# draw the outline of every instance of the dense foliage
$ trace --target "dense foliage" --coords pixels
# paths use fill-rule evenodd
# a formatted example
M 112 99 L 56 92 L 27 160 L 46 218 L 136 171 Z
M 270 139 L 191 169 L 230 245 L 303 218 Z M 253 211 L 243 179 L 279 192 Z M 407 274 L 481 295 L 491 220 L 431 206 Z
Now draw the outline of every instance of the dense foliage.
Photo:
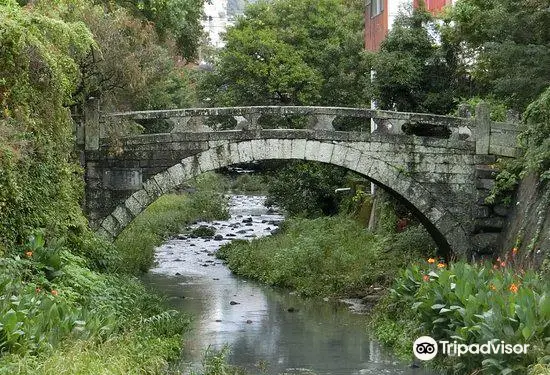
M 72 97 L 74 105 L 78 107 L 86 103 L 90 97 L 99 98 L 101 107 L 115 110 L 132 109 L 180 108 L 191 105 L 195 100 L 192 86 L 196 73 L 184 65 L 172 40 L 158 34 L 158 23 L 145 22 L 135 16 L 136 9 L 128 4 L 124 8 L 113 4 L 108 8 L 85 1 L 63 1 L 54 7 L 47 0 L 37 3 L 43 13 L 52 13 L 65 20 L 78 21 L 83 22 L 93 34 L 95 45 L 87 56 L 79 62 L 81 77 L 78 87 Z M 198 22 L 201 7 L 194 10 L 193 22 Z M 181 22 L 187 22 L 184 17 L 180 17 Z
M 19 7 L 11 2 L 1 2 L 0 7 L 0 22 L 2 29 L 0 36 L 0 132 L 0 225 L 0 242 L 5 246 L 23 242 L 33 229 L 41 227 L 47 228 L 49 233 L 60 236 L 85 230 L 86 224 L 78 203 L 82 191 L 79 168 L 71 162 L 72 138 L 72 124 L 69 112 L 63 105 L 69 101 L 79 79 L 78 60 L 87 54 L 93 42 L 90 33 L 82 23 L 65 23 Z
M 43 374 L 76 373 L 80 374 L 113 373 L 158 373 L 166 367 L 167 360 L 179 355 L 182 332 L 187 328 L 188 318 L 177 312 L 164 310 L 160 299 L 147 293 L 139 282 L 112 272 L 121 261 L 116 249 L 92 235 L 81 209 L 82 185 L 81 170 L 74 155 L 73 128 L 69 106 L 86 101 L 89 95 L 104 95 L 107 102 L 109 90 L 115 88 L 136 94 L 127 100 L 146 107 L 152 101 L 142 96 L 146 86 L 162 80 L 157 71 L 169 72 L 166 67 L 174 66 L 167 48 L 160 45 L 150 26 L 132 18 L 127 11 L 117 8 L 110 11 L 83 1 L 34 1 L 23 7 L 15 1 L 2 0 L 0 7 L 0 269 L 0 373 Z M 166 86 L 157 91 L 169 96 Z M 152 78 L 143 79 L 152 70 Z
M 275 176 L 269 180 L 268 189 L 269 200 L 275 203 L 292 216 L 298 215 L 306 217 L 314 217 L 322 215 L 335 215 L 339 210 L 340 202 L 345 195 L 337 193 L 335 189 L 346 186 L 348 172 L 344 169 L 319 163 L 307 162 L 295 162 L 288 165 L 276 172 Z
M 278 0 L 274 1 L 261 1 L 248 7 L 244 15 L 226 34 L 226 45 L 214 62 L 214 70 L 203 83 L 201 96 L 216 105 L 256 105 L 265 104 L 288 105 L 322 104 L 339 105 L 364 105 L 366 101 L 364 91 L 369 78 L 368 68 L 363 57 L 363 45 L 361 36 L 362 2 L 335 0 Z
M 200 22 L 202 16 L 203 0 L 115 0 L 101 0 L 105 3 L 109 4 L 113 2 L 129 10 L 134 14 L 152 23 L 162 40 L 172 39 L 175 41 L 179 54 L 186 59 L 193 61 L 197 56 L 199 45 L 201 41 L 203 32 Z
M 374 83 L 374 96 L 379 107 L 383 109 L 392 109 L 401 111 L 422 112 L 441 114 L 448 114 L 456 105 L 457 98 L 468 94 L 467 78 L 457 55 L 458 49 L 456 43 L 449 37 L 447 29 L 438 24 L 433 16 L 421 7 L 405 13 L 400 13 L 396 19 L 392 29 L 382 44 L 379 52 L 374 54 L 372 67 L 376 73 Z
M 148 294 L 136 280 L 92 271 L 88 268 L 86 259 L 73 254 L 62 243 L 46 243 L 43 233 L 37 232 L 22 245 L 11 249 L 0 261 L 0 295 L 0 373 L 13 374 L 57 374 L 71 369 L 68 373 L 93 374 L 99 369 L 113 373 L 123 374 L 139 368 L 146 372 L 157 372 L 166 366 L 166 360 L 178 355 L 181 335 L 186 329 L 189 319 L 180 313 L 163 309 L 159 298 Z M 141 346 L 154 343 L 155 350 L 144 353 Z M 108 354 L 109 361 L 104 361 L 102 353 L 117 350 Z
M 509 343 L 530 345 L 527 355 L 508 355 L 496 354 L 489 356 L 470 355 L 459 357 L 446 357 L 442 364 L 456 374 L 470 374 L 480 371 L 484 373 L 525 374 L 529 365 L 534 373 L 538 368 L 543 369 L 548 360 L 548 349 L 550 333 L 550 282 L 532 271 L 514 270 L 513 266 L 515 254 L 494 264 L 469 264 L 461 262 L 447 266 L 437 262 L 412 266 L 403 271 L 396 282 L 395 287 L 378 309 L 376 330 L 380 338 L 390 344 L 400 343 L 406 346 L 406 352 L 410 353 L 413 337 L 428 335 L 438 340 L 455 340 L 464 344 L 483 343 L 496 339 Z M 410 338 L 403 343 L 402 337 Z
M 520 137 L 520 140 L 526 151 L 524 156 L 525 164 L 524 170 L 528 172 L 534 172 L 540 175 L 541 179 L 546 180 L 550 180 L 550 87 L 541 94 L 539 98 L 529 105 L 525 113 L 524 121 L 525 125 Z
M 478 83 L 481 93 L 493 95 L 504 101 L 511 107 L 521 112 L 546 88 L 550 85 L 550 32 L 550 19 L 547 0 L 458 0 L 449 15 L 454 24 L 454 38 L 461 42 L 463 49 L 461 53 L 473 63 L 470 69 L 472 76 Z
M 505 103 L 509 107 L 521 113 L 550 83 L 549 59 L 550 55 L 548 27 L 550 21 L 547 0 L 458 0 L 455 5 L 436 17 L 423 10 L 422 0 L 418 9 L 402 11 L 381 47 L 380 52 L 373 55 L 373 69 L 377 72 L 374 84 L 374 97 L 382 108 L 389 108 L 446 114 L 456 107 L 460 100 L 478 96 Z

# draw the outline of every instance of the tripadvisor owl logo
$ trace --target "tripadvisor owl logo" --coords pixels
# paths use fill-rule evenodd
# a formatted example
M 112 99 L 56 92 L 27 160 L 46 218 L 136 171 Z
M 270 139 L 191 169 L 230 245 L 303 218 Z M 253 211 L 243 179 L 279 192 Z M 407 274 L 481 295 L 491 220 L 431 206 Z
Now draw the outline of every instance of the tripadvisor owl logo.
M 432 337 L 428 336 L 420 336 L 413 344 L 413 352 L 416 358 L 420 360 L 425 361 L 431 360 L 437 355 L 438 349 L 438 345 L 436 341 Z
M 484 355 L 499 354 L 503 355 L 510 354 L 527 354 L 530 344 L 510 344 L 498 339 L 494 339 L 482 344 L 477 343 L 469 344 L 446 341 L 442 341 L 436 342 L 431 336 L 422 336 L 415 340 L 413 344 L 413 352 L 416 358 L 423 361 L 432 360 L 438 353 L 438 344 L 441 344 L 442 354 L 453 357 L 471 354 L 476 355 Z

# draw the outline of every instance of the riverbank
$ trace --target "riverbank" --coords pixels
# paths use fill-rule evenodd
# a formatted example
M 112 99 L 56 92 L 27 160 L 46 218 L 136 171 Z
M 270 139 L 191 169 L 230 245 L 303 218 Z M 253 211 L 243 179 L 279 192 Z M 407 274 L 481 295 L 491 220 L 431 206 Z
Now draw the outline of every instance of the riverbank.
M 344 217 L 326 217 L 312 220 L 291 218 L 286 221 L 281 232 L 275 236 L 249 242 L 238 242 L 224 246 L 218 254 L 236 274 L 272 285 L 286 287 L 305 295 L 323 297 L 368 296 L 375 287 L 389 290 L 372 312 L 370 327 L 380 341 L 391 347 L 404 359 L 412 359 L 412 343 L 418 336 L 428 335 L 438 340 L 456 340 L 460 343 L 473 344 L 497 339 L 513 344 L 530 344 L 527 355 L 509 355 L 501 354 L 486 356 L 439 357 L 430 364 L 443 373 L 464 374 L 478 373 L 548 375 L 550 370 L 548 363 L 548 340 L 550 336 L 550 283 L 539 272 L 515 268 L 516 249 L 495 264 L 470 264 L 459 261 L 449 265 L 430 257 L 428 262 L 422 255 L 422 233 L 414 227 L 400 233 L 380 236 L 367 232 L 352 220 Z
M 365 297 L 391 285 L 397 271 L 424 255 L 425 250 L 431 246 L 431 241 L 424 230 L 419 227 L 411 227 L 403 232 L 391 235 L 384 235 L 368 232 L 356 221 L 345 216 L 336 216 L 313 219 L 291 218 L 284 222 L 281 233 L 272 237 L 268 237 L 249 242 L 234 242 L 222 248 L 216 255 L 220 258 L 226 260 L 230 269 L 237 275 L 254 279 L 271 285 L 291 288 L 306 296 L 331 297 L 341 298 L 352 297 Z
M 188 195 L 167 195 L 154 202 L 127 229 L 113 247 L 89 235 L 88 245 L 95 248 L 92 258 L 75 255 L 77 251 L 39 231 L 22 246 L 12 249 L 0 259 L 3 271 L 0 277 L 0 285 L 3 297 L 0 301 L 0 345 L 3 353 L 0 359 L 0 374 L 95 374 L 99 373 L 120 374 L 165 374 L 171 361 L 179 357 L 184 334 L 189 328 L 190 316 L 167 308 L 162 298 L 152 294 L 133 275 L 150 266 L 155 247 L 168 236 L 180 232 L 181 227 L 197 219 L 219 219 L 227 215 L 223 197 L 211 191 L 203 191 Z
M 211 352 L 221 350 L 228 344 L 226 363 L 244 368 L 249 374 L 336 374 L 367 373 L 408 374 L 407 364 L 397 360 L 389 350 L 383 349 L 365 330 L 366 320 L 364 316 L 351 313 L 346 305 L 336 302 L 326 302 L 321 299 L 305 298 L 284 288 L 271 287 L 235 276 L 223 263 L 212 256 L 221 245 L 230 241 L 246 240 L 270 235 L 276 228 L 283 217 L 264 206 L 265 197 L 232 195 L 229 200 L 230 219 L 196 223 L 186 228 L 184 233 L 173 237 L 157 248 L 155 265 L 142 279 L 146 285 L 164 295 L 172 308 L 188 313 L 194 317 L 190 332 L 186 335 L 180 364 L 174 363 L 175 367 L 185 372 L 191 369 L 202 371 L 201 365 L 206 348 Z M 203 228 L 199 237 L 197 228 Z M 416 371 L 417 375 L 429 373 Z
M 496 263 L 472 264 L 461 261 L 442 266 L 424 261 L 411 266 L 400 272 L 392 289 L 375 309 L 371 325 L 380 341 L 392 347 L 401 355 L 410 357 L 413 340 L 420 336 L 427 335 L 437 340 L 456 341 L 461 344 L 484 344 L 495 339 L 508 344 L 530 345 L 526 354 L 500 353 L 483 355 L 467 354 L 460 357 L 439 356 L 430 364 L 443 371 L 455 374 L 517 374 L 546 375 L 550 374 L 548 341 L 550 337 L 550 280 L 534 270 L 514 269 L 514 258 L 512 254 Z
M 27 242 L 21 249 L 19 254 L 15 251 L 4 256 L 0 261 L 3 270 L 0 279 L 2 294 L 0 301 L 1 344 L 0 374 L 93 374 L 102 373 L 117 374 L 140 373 L 149 374 L 160 373 L 179 352 L 181 336 L 187 329 L 190 319 L 185 315 L 165 308 L 161 299 L 147 292 L 141 284 L 131 277 L 89 269 L 84 258 L 71 254 L 68 249 L 54 247 L 52 243 L 43 242 L 39 234 L 34 241 Z

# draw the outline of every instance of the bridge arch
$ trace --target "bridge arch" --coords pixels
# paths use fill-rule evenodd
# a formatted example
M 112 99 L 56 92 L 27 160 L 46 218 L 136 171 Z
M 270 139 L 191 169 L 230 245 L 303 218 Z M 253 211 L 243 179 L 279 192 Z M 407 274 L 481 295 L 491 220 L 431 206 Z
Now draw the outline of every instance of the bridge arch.
M 371 180 L 390 192 L 403 198 L 417 215 L 433 237 L 443 254 L 448 255 L 452 252 L 465 256 L 470 250 L 469 230 L 446 199 L 439 193 L 432 191 L 401 168 L 391 164 L 363 143 L 346 143 L 309 139 L 266 138 L 262 139 L 217 141 L 209 149 L 185 158 L 171 167 L 153 176 L 143 183 L 142 188 L 134 193 L 103 220 L 97 233 L 113 241 L 123 229 L 150 204 L 162 195 L 173 191 L 189 180 L 205 172 L 236 164 L 267 160 L 286 160 L 291 159 L 321 162 L 345 168 L 360 174 Z

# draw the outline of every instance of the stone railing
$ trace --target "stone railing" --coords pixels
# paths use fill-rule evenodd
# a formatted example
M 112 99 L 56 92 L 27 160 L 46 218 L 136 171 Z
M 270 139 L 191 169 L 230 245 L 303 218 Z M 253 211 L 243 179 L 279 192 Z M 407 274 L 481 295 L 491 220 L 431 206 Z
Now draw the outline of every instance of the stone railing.
M 284 128 L 303 128 L 313 130 L 338 131 L 355 131 L 441 138 L 453 140 L 461 140 L 476 141 L 476 153 L 513 157 L 517 155 L 516 142 L 517 130 L 515 124 L 494 122 L 490 120 L 488 106 L 481 102 L 476 109 L 476 116 L 471 118 L 388 111 L 358 108 L 298 106 L 270 106 L 180 109 L 110 113 L 102 113 L 96 110 L 90 110 L 85 113 L 85 131 L 76 132 L 83 135 L 82 143 L 86 143 L 86 149 L 98 149 L 101 138 L 107 138 L 110 129 L 116 128 L 117 124 L 162 122 L 166 125 L 162 131 L 174 133 L 185 132 L 208 132 L 224 130 L 254 130 Z
M 232 119 L 233 126 L 224 126 L 223 130 L 250 130 L 287 127 L 288 123 L 285 119 L 296 118 L 303 118 L 301 127 L 316 130 L 339 130 L 336 124 L 355 118 L 354 128 L 345 130 L 371 130 L 371 118 L 375 126 L 373 131 L 378 132 L 397 134 L 408 134 L 407 128 L 419 125 L 448 129 L 449 136 L 453 134 L 462 134 L 464 139 L 471 135 L 472 121 L 467 119 L 437 115 L 386 111 L 357 108 L 335 107 L 282 106 L 258 106 L 256 107 L 196 108 L 154 111 L 142 111 L 102 114 L 102 119 L 107 122 L 114 122 L 126 120 L 140 121 L 161 120 L 172 120 L 173 124 L 171 132 L 204 131 L 214 131 L 220 128 L 215 121 L 208 121 L 218 118 L 227 124 L 227 119 Z M 261 121 L 269 117 L 270 121 Z

